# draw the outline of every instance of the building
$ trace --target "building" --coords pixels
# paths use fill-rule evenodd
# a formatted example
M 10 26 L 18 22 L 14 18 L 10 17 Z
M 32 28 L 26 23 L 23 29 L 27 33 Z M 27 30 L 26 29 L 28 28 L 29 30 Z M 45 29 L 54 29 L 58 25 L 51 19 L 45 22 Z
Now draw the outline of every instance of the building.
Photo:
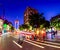
M 24 24 L 29 24 L 29 15 L 35 14 L 39 12 L 35 9 L 30 7 L 27 7 L 24 13 Z
M 0 18 L 0 32 L 2 32 L 3 26 L 3 21 L 4 23 L 3 19 Z
M 19 29 L 19 20 L 15 20 L 15 29 Z

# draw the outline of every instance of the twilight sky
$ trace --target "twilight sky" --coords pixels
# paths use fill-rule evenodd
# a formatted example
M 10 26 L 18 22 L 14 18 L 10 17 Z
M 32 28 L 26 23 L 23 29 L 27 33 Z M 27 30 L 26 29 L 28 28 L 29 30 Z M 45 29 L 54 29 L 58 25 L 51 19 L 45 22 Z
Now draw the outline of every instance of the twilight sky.
M 5 11 L 5 18 L 13 23 L 14 26 L 14 22 L 16 18 L 17 19 L 20 21 L 20 24 L 23 24 L 24 14 L 24 12 L 27 6 L 29 6 L 38 10 L 39 13 L 42 13 L 43 12 L 46 19 L 49 20 L 51 17 L 56 15 L 60 13 L 60 1 L 58 0 L 0 0 L 0 17 L 2 14 L 2 10 L 4 7 Z M 18 19 L 17 17 L 18 15 Z

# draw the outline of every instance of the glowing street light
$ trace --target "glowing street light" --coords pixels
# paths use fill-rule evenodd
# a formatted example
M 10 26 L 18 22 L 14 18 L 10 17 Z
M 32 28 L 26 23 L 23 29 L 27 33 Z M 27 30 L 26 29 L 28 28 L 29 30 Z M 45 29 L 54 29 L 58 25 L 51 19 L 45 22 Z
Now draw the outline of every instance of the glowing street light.
M 7 24 L 3 24 L 4 29 L 8 28 L 7 27 Z

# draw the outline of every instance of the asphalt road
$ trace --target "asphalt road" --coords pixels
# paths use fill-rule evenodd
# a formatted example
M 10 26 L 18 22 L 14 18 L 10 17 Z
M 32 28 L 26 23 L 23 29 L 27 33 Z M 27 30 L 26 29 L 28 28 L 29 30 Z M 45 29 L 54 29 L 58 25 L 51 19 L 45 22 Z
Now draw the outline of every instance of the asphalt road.
M 16 42 L 18 42 L 18 39 L 14 38 L 16 37 L 11 36 L 8 34 L 4 34 L 3 36 L 2 34 L 1 40 L 1 44 L 2 50 L 60 50 L 60 44 L 59 43 L 47 42 L 48 41 L 42 42 L 38 42 L 30 40 L 24 40 L 23 44 L 21 45 L 20 45 Z

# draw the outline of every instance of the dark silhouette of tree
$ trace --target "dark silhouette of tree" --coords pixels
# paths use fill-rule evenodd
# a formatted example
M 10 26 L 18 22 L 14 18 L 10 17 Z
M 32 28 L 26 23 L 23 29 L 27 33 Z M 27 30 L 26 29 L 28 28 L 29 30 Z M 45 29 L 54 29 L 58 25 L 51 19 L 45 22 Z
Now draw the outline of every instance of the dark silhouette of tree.
M 4 24 L 8 24 L 9 23 L 8 20 L 4 20 Z
M 40 14 L 39 13 L 35 14 L 29 15 L 29 23 L 32 27 L 39 28 L 41 24 L 43 24 L 45 20 L 45 17 L 44 19 L 43 14 Z
M 11 25 L 10 30 L 13 31 L 14 29 L 13 25 L 12 27 Z
M 19 29 L 29 29 L 29 26 L 26 24 L 21 24 L 23 25 L 19 26 Z
M 51 25 L 57 28 L 60 28 L 60 14 L 58 15 L 57 15 L 51 18 L 50 21 Z
M 12 22 L 8 22 L 9 27 L 10 26 L 13 26 Z
M 45 28 L 49 28 L 50 26 L 50 22 L 46 20 L 45 19 L 44 26 Z
M 27 24 L 23 24 L 22 26 L 25 30 L 26 27 L 28 30 L 29 26 Z

